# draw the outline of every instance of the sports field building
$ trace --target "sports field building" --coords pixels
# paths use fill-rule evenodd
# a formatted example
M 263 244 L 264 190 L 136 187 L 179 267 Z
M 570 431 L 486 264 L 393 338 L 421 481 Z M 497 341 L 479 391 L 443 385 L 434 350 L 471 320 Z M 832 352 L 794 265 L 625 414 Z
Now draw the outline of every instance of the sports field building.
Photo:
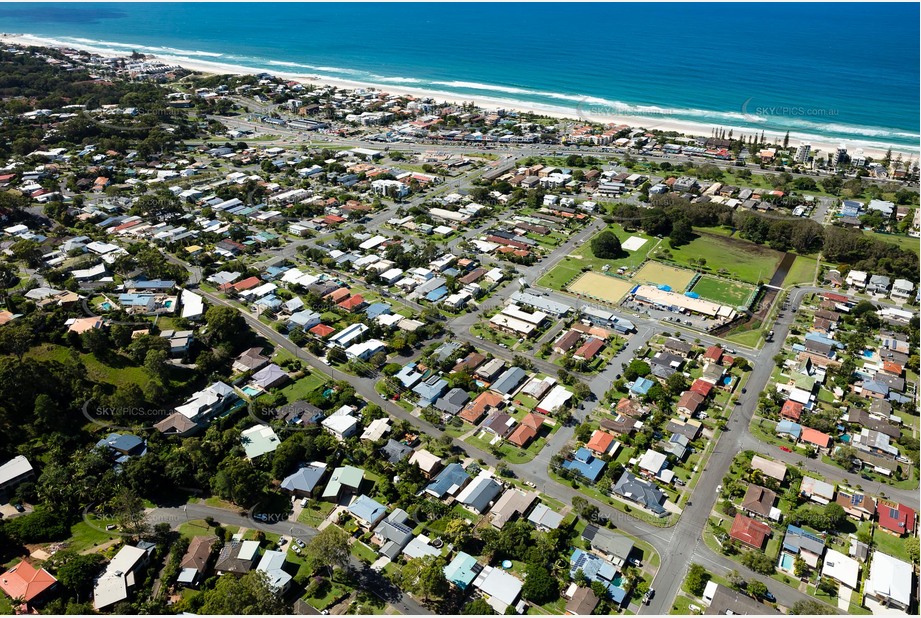
M 662 289 L 658 287 L 647 285 L 639 285 L 630 292 L 636 301 L 667 308 L 673 311 L 678 311 L 682 310 L 716 319 L 732 320 L 737 314 L 733 308 L 703 299 Z

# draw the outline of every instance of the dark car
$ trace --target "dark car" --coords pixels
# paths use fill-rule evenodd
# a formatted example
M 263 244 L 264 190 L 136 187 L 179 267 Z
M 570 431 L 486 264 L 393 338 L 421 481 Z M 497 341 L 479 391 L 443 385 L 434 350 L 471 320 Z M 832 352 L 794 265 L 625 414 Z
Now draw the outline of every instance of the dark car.
M 16 510 L 17 511 L 21 513 L 25 511 L 25 509 L 22 504 L 18 503 L 12 505 Z
M 765 599 L 770 602 L 776 602 L 776 599 L 774 595 L 769 591 L 768 590 L 765 594 Z

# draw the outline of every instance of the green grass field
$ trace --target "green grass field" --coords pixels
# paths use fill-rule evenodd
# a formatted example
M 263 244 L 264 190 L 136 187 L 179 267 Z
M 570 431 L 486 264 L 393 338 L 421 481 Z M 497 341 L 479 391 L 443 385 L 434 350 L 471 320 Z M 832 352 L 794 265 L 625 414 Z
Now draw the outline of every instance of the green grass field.
M 329 380 L 328 377 L 312 369 L 309 374 L 288 385 L 279 392 L 286 397 L 287 402 L 300 401 Z
M 786 277 L 783 282 L 782 286 L 786 287 L 798 284 L 812 284 L 816 273 L 816 260 L 814 259 L 802 256 L 797 256 Z
M 697 237 L 686 245 L 669 249 L 672 256 L 671 260 L 678 265 L 700 268 L 690 262 L 693 260 L 706 259 L 704 271 L 719 273 L 723 268 L 729 276 L 754 285 L 760 281 L 769 281 L 783 256 L 781 252 L 743 240 L 727 238 L 700 232 Z M 661 254 L 663 249 L 657 253 Z
M 734 307 L 745 304 L 753 294 L 755 288 L 749 285 L 739 283 L 707 276 L 703 276 L 695 284 L 692 291 L 698 294 L 703 298 L 729 306 Z
M 872 232 L 865 232 L 875 239 L 892 244 L 896 245 L 903 249 L 909 250 L 918 255 L 921 250 L 921 241 L 917 238 L 907 236 Z
M 625 231 L 620 225 L 613 224 L 605 228 L 614 233 L 622 243 L 631 237 L 635 236 L 645 239 L 646 243 L 636 251 L 631 252 L 625 251 L 625 256 L 615 260 L 596 258 L 592 252 L 590 242 L 586 242 L 574 250 L 538 281 L 537 285 L 559 290 L 582 271 L 583 267 L 589 266 L 591 270 L 601 272 L 604 266 L 608 266 L 611 271 L 615 271 L 621 267 L 633 269 L 642 264 L 650 250 L 658 243 L 657 239 L 638 232 L 634 233 Z

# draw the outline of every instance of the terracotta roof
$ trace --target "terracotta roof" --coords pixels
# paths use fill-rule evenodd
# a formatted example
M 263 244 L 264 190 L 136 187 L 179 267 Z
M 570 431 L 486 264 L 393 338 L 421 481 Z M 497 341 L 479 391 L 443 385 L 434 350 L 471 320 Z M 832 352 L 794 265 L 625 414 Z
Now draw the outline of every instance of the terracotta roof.
M 318 337 L 323 338 L 330 336 L 331 334 L 335 332 L 335 328 L 329 326 L 324 324 L 318 324 L 310 328 L 308 332 Z
M 786 400 L 781 409 L 781 417 L 790 419 L 796 421 L 800 419 L 803 408 L 803 405 L 797 402 L 790 400 Z
M 730 537 L 759 550 L 764 546 L 765 539 L 771 534 L 771 530 L 768 525 L 745 516 L 741 514 L 737 514 L 730 531 Z
M 523 448 L 532 440 L 537 436 L 537 432 L 533 427 L 522 424 L 520 424 L 507 439 L 510 442 L 518 446 Z
M 611 445 L 614 441 L 614 437 L 609 433 L 599 430 L 595 430 L 585 447 L 596 453 L 602 454 L 607 452 Z
M 803 427 L 801 437 L 801 441 L 816 445 L 823 448 L 827 448 L 830 442 L 831 438 L 828 434 L 822 432 L 808 427 Z
M 689 389 L 690 391 L 698 394 L 705 398 L 709 395 L 713 388 L 713 384 L 702 379 L 698 378 L 692 384 Z
M 14 599 L 20 598 L 27 603 L 33 600 L 56 583 L 56 579 L 48 572 L 41 568 L 37 569 L 26 561 L 22 561 L 4 573 L 0 577 L 0 588 L 9 596 Z
M 490 407 L 495 408 L 505 401 L 502 396 L 490 391 L 487 391 L 482 393 L 466 406 L 458 415 L 461 419 L 474 424 L 478 422 Z

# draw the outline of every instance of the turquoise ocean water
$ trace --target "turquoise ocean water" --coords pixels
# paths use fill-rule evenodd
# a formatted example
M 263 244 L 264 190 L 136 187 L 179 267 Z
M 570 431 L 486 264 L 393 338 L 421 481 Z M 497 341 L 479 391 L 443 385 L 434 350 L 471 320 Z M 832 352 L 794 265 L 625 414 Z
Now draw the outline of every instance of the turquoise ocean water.
M 262 69 L 270 72 L 307 74 L 376 83 L 398 92 L 401 86 L 463 96 L 489 98 L 591 116 L 614 115 L 660 118 L 781 135 L 787 131 L 806 140 L 845 142 L 850 147 L 917 149 L 919 141 L 919 6 L 915 4 L 543 4 L 412 4 L 130 3 L 32 4 L 0 4 L 0 32 L 25 33 L 121 52 L 132 50 Z

